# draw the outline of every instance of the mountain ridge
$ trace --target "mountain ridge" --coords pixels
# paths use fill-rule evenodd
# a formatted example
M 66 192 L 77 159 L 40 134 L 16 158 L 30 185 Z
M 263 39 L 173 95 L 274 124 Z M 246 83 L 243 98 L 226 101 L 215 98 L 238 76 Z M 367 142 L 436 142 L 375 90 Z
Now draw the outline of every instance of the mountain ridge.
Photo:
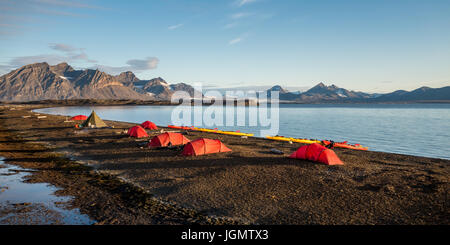
M 183 83 L 170 85 L 161 78 L 154 79 L 147 81 L 138 79 L 131 71 L 124 72 L 116 76 L 111 75 L 96 69 L 76 70 L 65 62 L 52 66 L 45 62 L 40 62 L 23 66 L 8 73 L 0 76 L 0 101 L 26 101 L 49 100 L 84 99 L 113 99 L 152 100 L 170 100 L 170 96 L 177 90 L 184 90 L 190 94 L 194 90 L 191 86 Z M 135 85 L 139 83 L 147 84 L 144 90 Z M 151 84 L 159 79 L 159 85 L 164 88 L 157 91 L 158 84 Z
M 119 100 L 168 101 L 176 91 L 185 91 L 192 99 L 198 94 L 192 86 L 185 83 L 170 84 L 161 77 L 154 78 L 149 80 L 141 80 L 131 71 L 123 72 L 116 76 L 108 74 L 97 69 L 77 70 L 65 62 L 51 66 L 45 62 L 26 65 L 0 76 L 0 101 L 27 101 L 83 99 Z M 389 102 L 398 103 L 420 101 L 450 101 L 450 86 L 439 88 L 432 88 L 424 86 L 411 91 L 399 90 L 389 93 L 381 94 L 360 92 L 341 88 L 333 84 L 328 86 L 322 82 L 303 92 L 297 91 L 291 92 L 279 85 L 275 85 L 266 90 L 268 98 L 273 90 L 279 92 L 280 102 L 301 103 L 380 103 Z
M 340 88 L 333 84 L 328 86 L 321 82 L 305 92 L 290 92 L 277 85 L 267 90 L 268 96 L 270 98 L 270 91 L 279 91 L 279 97 L 280 101 L 303 103 L 346 103 L 350 102 L 359 103 L 373 103 L 396 102 L 406 102 L 429 101 L 446 101 L 450 102 L 450 86 L 439 88 L 432 88 L 424 86 L 420 88 L 410 91 L 402 90 L 398 90 L 391 93 L 383 94 L 373 93 L 373 94 L 361 92 Z

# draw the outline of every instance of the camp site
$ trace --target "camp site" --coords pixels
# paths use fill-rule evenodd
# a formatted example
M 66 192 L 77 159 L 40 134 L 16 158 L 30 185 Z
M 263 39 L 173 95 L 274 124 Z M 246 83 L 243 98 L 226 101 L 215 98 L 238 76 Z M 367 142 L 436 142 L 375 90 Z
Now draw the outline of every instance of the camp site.
M 250 133 L 176 125 L 156 125 L 151 118 L 135 123 L 106 120 L 94 110 L 84 115 L 74 112 L 75 116 L 86 120 L 77 120 L 66 116 L 36 113 L 35 109 L 43 105 L 2 108 L 2 137 L 9 140 L 7 145 L 3 145 L 8 162 L 27 168 L 48 170 L 39 174 L 39 179 L 63 189 L 65 195 L 73 196 L 77 200 L 74 205 L 89 217 L 91 224 L 309 224 L 443 224 L 448 221 L 447 208 L 440 200 L 446 200 L 448 188 L 448 160 L 372 151 L 365 146 L 327 140 L 293 138 L 277 136 L 269 137 L 257 137 Z M 10 130 L 15 130 L 19 135 L 10 134 Z M 56 171 L 57 166 L 66 170 Z
M 333 244 L 398 242 L 406 245 L 423 239 L 429 244 L 446 242 L 450 228 L 450 0 L 55 0 L 0 0 L 0 236 L 4 244 L 21 243 L 23 238 L 46 244 L 53 238 L 59 243 L 108 244 L 107 239 L 122 245 L 203 243 L 208 244 Z

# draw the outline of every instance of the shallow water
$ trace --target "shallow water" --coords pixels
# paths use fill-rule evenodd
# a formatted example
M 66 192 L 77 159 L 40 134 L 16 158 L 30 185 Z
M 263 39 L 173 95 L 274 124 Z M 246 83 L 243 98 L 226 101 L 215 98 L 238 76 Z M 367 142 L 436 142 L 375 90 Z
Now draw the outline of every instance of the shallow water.
M 337 141 L 347 141 L 368 146 L 370 150 L 405 154 L 437 158 L 450 159 L 449 145 L 450 141 L 450 104 L 346 104 L 344 105 L 280 105 L 279 112 L 279 128 L 278 135 L 301 138 L 326 139 Z M 35 110 L 44 113 L 73 116 L 80 114 L 89 115 L 93 108 L 102 119 L 124 121 L 138 123 L 148 120 L 152 121 L 159 125 L 165 126 L 173 123 L 171 119 L 172 112 L 175 107 L 171 106 L 98 106 L 94 107 L 82 106 L 80 107 L 67 107 L 47 108 Z M 192 120 L 191 125 L 202 127 L 215 128 L 226 130 L 239 130 L 243 132 L 253 133 L 257 136 L 262 136 L 260 132 L 261 126 L 249 126 L 249 115 L 248 108 L 238 107 L 242 111 L 234 110 L 235 122 L 239 117 L 245 118 L 246 126 L 233 126 L 229 127 L 213 125 L 197 124 Z M 200 113 L 192 113 L 192 115 L 203 114 L 208 107 L 204 107 Z M 224 109 L 223 116 L 225 122 L 226 114 Z
M 18 166 L 4 163 L 3 159 L 0 157 L 0 224 L 40 224 L 38 225 L 53 224 L 83 225 L 96 223 L 87 216 L 80 213 L 78 209 L 68 209 L 66 206 L 72 197 L 64 196 L 56 196 L 54 193 L 59 189 L 47 183 L 25 183 L 24 181 L 32 170 L 22 168 Z

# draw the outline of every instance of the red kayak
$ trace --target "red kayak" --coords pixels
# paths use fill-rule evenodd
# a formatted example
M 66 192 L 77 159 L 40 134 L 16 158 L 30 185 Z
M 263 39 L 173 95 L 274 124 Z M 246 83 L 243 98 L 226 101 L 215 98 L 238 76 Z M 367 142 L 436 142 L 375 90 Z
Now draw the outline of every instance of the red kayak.
M 193 127 L 181 126 L 169 125 L 166 127 L 175 129 L 188 130 L 193 130 Z
M 337 148 L 342 148 L 358 150 L 362 150 L 367 151 L 368 149 L 368 147 L 363 147 L 362 145 L 358 144 L 348 144 L 347 141 L 341 142 L 335 142 L 324 140 L 321 142 L 326 146 L 328 147 L 329 146 L 332 148 L 336 147 Z

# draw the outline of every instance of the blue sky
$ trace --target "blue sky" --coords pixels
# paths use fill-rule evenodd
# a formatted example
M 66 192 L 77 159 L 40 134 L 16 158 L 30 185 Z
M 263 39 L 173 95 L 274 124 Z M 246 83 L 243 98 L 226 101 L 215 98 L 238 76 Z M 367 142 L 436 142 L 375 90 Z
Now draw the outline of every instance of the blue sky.
M 329 0 L 192 0 L 111 1 L 96 0 L 88 1 L 60 0 L 0 0 L 0 70 L 2 74 L 23 64 L 45 61 L 51 64 L 65 61 L 77 68 L 97 68 L 113 74 L 128 70 L 135 72 L 140 79 L 162 77 L 171 83 L 180 82 L 192 83 L 201 81 L 204 86 L 215 86 L 222 87 L 280 85 L 290 87 L 310 87 L 321 82 L 351 89 L 369 92 L 388 92 L 399 89 L 411 90 L 421 86 L 440 87 L 450 85 L 450 1 L 378 0 L 365 1 Z

